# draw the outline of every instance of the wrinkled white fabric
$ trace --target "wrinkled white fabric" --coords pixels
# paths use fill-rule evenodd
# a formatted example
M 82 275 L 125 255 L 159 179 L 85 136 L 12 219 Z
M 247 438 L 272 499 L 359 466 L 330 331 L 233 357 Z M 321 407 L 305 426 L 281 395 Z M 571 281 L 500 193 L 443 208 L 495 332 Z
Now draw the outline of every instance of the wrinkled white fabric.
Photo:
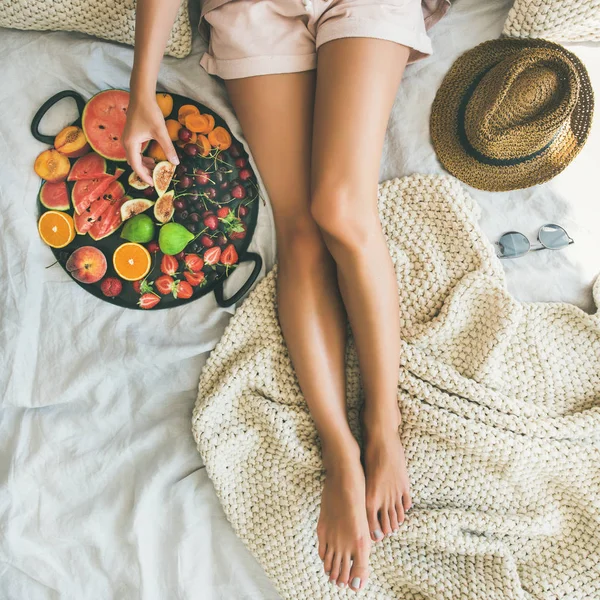
M 0 217 L 0 532 L 0 598 L 22 600 L 124 598 L 268 599 L 278 598 L 272 586 L 226 521 L 193 443 L 190 422 L 200 370 L 235 309 L 219 309 L 212 295 L 180 309 L 149 313 L 118 309 L 87 294 L 57 266 L 47 269 L 54 257 L 37 236 L 35 199 L 40 182 L 31 167 L 37 154 L 46 147 L 33 139 L 28 128 L 35 111 L 48 97 L 63 89 L 75 89 L 87 97 L 106 87 L 128 87 L 133 49 L 75 34 L 0 30 Z M 587 145 L 571 166 L 552 183 L 527 191 L 498 194 L 470 191 L 482 208 L 481 228 L 493 239 L 512 228 L 534 237 L 538 227 L 549 220 L 564 225 L 577 243 L 560 252 L 539 252 L 505 265 L 509 289 L 519 300 L 566 300 L 592 310 L 591 282 L 598 272 L 600 205 L 597 200 L 598 128 L 594 127 Z M 428 137 L 429 107 L 442 77 L 458 54 L 482 41 L 500 35 L 511 1 L 458 0 L 431 32 L 435 55 L 407 68 L 393 111 L 382 161 L 380 180 L 417 172 L 441 172 Z M 195 98 L 224 115 L 236 135 L 242 137 L 221 83 L 207 75 L 197 63 L 204 45 L 196 35 L 193 53 L 184 60 L 165 58 L 160 76 L 160 87 Z M 263 254 L 266 272 L 276 261 L 271 212 L 263 206 L 251 249 Z M 42 131 L 53 134 L 74 117 L 74 105 L 67 100 L 42 122 Z M 600 48 L 573 48 L 585 60 L 597 88 Z M 225 287 L 231 293 L 251 269 L 248 264 Z

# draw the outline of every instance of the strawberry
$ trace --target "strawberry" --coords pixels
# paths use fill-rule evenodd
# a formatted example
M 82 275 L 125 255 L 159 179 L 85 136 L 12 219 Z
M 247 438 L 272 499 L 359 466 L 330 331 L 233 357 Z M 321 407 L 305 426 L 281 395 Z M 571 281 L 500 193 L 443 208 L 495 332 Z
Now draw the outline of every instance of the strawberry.
M 230 212 L 230 208 L 226 206 L 222 207 L 220 207 L 217 211 L 217 216 L 220 218 L 226 218 L 229 212 Z
M 170 292 L 174 290 L 174 280 L 171 276 L 167 275 L 162 275 L 157 278 L 154 283 L 159 293 L 163 295 L 169 294 Z
M 219 223 L 218 219 L 216 215 L 212 213 L 205 215 L 203 222 L 206 227 L 213 231 L 217 229 L 219 224 Z
M 220 259 L 222 264 L 227 265 L 231 265 L 237 263 L 238 259 L 238 255 L 236 250 L 233 244 L 228 244 L 223 250 Z
M 153 254 L 159 251 L 159 244 L 155 241 L 151 241 L 146 246 L 148 250 L 151 254 Z
M 157 305 L 160 301 L 160 297 L 155 294 L 151 293 L 144 293 L 140 298 L 138 302 L 139 306 L 144 309 L 150 309 Z
M 195 273 L 201 271 L 204 266 L 204 262 L 200 256 L 196 254 L 187 254 L 184 259 L 185 264 L 187 268 L 190 271 Z
M 183 275 L 189 284 L 194 287 L 203 283 L 205 279 L 205 274 L 202 270 L 196 273 L 186 271 Z
M 207 248 L 214 246 L 214 242 L 215 243 L 211 237 L 205 234 L 200 237 L 200 241 L 203 246 Z
M 239 178 L 243 181 L 249 180 L 253 175 L 253 171 L 249 168 L 245 168 L 241 170 L 240 170 L 238 174 Z
M 153 281 L 149 283 L 146 279 L 141 280 L 133 281 L 132 285 L 135 292 L 139 294 L 154 293 L 154 290 L 152 286 Z
M 184 299 L 189 299 L 193 294 L 193 289 L 191 285 L 186 281 L 178 281 L 175 285 L 173 290 L 173 294 L 175 298 Z
M 204 254 L 204 260 L 205 264 L 209 265 L 213 265 L 219 262 L 221 254 L 221 249 L 219 246 L 215 246 L 206 250 Z
M 245 158 L 241 157 L 237 158 L 236 157 L 235 163 L 234 161 L 235 166 L 239 169 L 246 167 L 247 162 Z
M 231 195 L 235 198 L 238 199 L 242 199 L 246 197 L 247 193 L 246 194 L 246 189 L 240 184 L 233 186 L 230 191 Z
M 178 265 L 179 267 L 178 260 L 174 256 L 168 255 L 164 255 L 161 263 L 160 268 L 161 272 L 167 275 L 173 276 L 177 273 Z
M 121 292 L 123 287 L 121 280 L 115 277 L 106 277 L 101 283 L 101 290 L 103 294 L 107 297 L 114 297 L 118 296 Z
M 245 238 L 247 229 L 246 223 L 242 223 L 242 231 L 234 231 L 230 232 L 229 237 L 232 240 L 236 240 Z

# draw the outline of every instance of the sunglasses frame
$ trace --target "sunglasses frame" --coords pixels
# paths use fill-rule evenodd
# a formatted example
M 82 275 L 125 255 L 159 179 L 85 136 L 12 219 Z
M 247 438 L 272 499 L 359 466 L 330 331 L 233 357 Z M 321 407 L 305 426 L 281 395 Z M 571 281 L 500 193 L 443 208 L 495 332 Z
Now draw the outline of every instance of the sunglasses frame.
M 531 251 L 536 251 L 545 249 L 552 250 L 560 250 L 574 243 L 574 240 L 562 226 L 554 223 L 548 223 L 541 226 L 538 231 L 538 245 L 532 245 L 528 237 L 522 233 L 517 231 L 508 231 L 502 234 L 499 239 L 500 240 L 505 236 L 511 234 L 517 234 L 523 236 L 527 241 L 529 245 L 528 249 L 524 253 L 511 256 L 507 256 L 503 254 L 497 254 L 497 257 L 501 259 L 513 259 L 522 257 L 526 255 Z M 557 248 L 547 246 L 541 241 L 540 234 L 544 227 L 550 227 L 548 226 L 559 228 L 566 236 L 569 241 L 567 245 Z M 499 247 L 502 253 L 502 245 L 499 241 L 494 244 Z

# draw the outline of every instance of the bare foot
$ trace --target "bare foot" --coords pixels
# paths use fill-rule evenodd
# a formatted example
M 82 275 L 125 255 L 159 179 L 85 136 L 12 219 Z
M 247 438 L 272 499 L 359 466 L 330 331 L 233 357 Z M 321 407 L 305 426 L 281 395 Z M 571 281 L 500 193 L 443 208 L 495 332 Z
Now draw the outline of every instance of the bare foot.
M 364 441 L 364 449 L 363 456 L 366 479 L 366 511 L 371 539 L 376 542 L 382 540 L 387 535 L 397 532 L 400 524 L 404 521 L 405 513 L 412 505 L 410 496 L 408 476 L 404 451 L 398 431 L 400 416 L 398 411 L 397 421 L 390 419 L 363 417 Z
M 365 509 L 365 482 L 358 445 L 354 441 L 349 448 L 324 454 L 324 462 L 326 470 L 326 478 L 322 495 L 320 513 L 317 529 L 319 544 L 319 555 L 324 563 L 324 572 L 329 575 L 329 580 L 342 588 L 349 586 L 352 591 L 358 591 L 364 587 L 369 574 L 368 563 L 371 543 Z

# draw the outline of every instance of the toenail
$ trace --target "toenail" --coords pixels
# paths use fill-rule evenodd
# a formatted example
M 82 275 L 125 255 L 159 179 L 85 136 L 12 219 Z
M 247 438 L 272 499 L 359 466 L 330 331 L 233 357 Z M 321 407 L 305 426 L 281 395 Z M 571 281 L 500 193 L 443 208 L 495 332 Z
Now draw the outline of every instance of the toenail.
M 346 587 L 346 584 L 342 582 L 340 584 L 339 582 L 339 587 L 342 589 Z
M 330 576 L 330 573 L 332 572 L 328 571 L 326 573 L 327 576 Z
M 384 536 L 382 531 L 378 529 L 373 532 L 374 537 L 378 540 L 382 539 Z
M 393 530 L 394 535 L 395 534 L 398 533 L 399 529 L 397 528 Z
M 352 579 L 351 586 L 352 588 L 357 590 L 358 589 L 359 589 L 361 581 L 359 577 L 355 577 Z

